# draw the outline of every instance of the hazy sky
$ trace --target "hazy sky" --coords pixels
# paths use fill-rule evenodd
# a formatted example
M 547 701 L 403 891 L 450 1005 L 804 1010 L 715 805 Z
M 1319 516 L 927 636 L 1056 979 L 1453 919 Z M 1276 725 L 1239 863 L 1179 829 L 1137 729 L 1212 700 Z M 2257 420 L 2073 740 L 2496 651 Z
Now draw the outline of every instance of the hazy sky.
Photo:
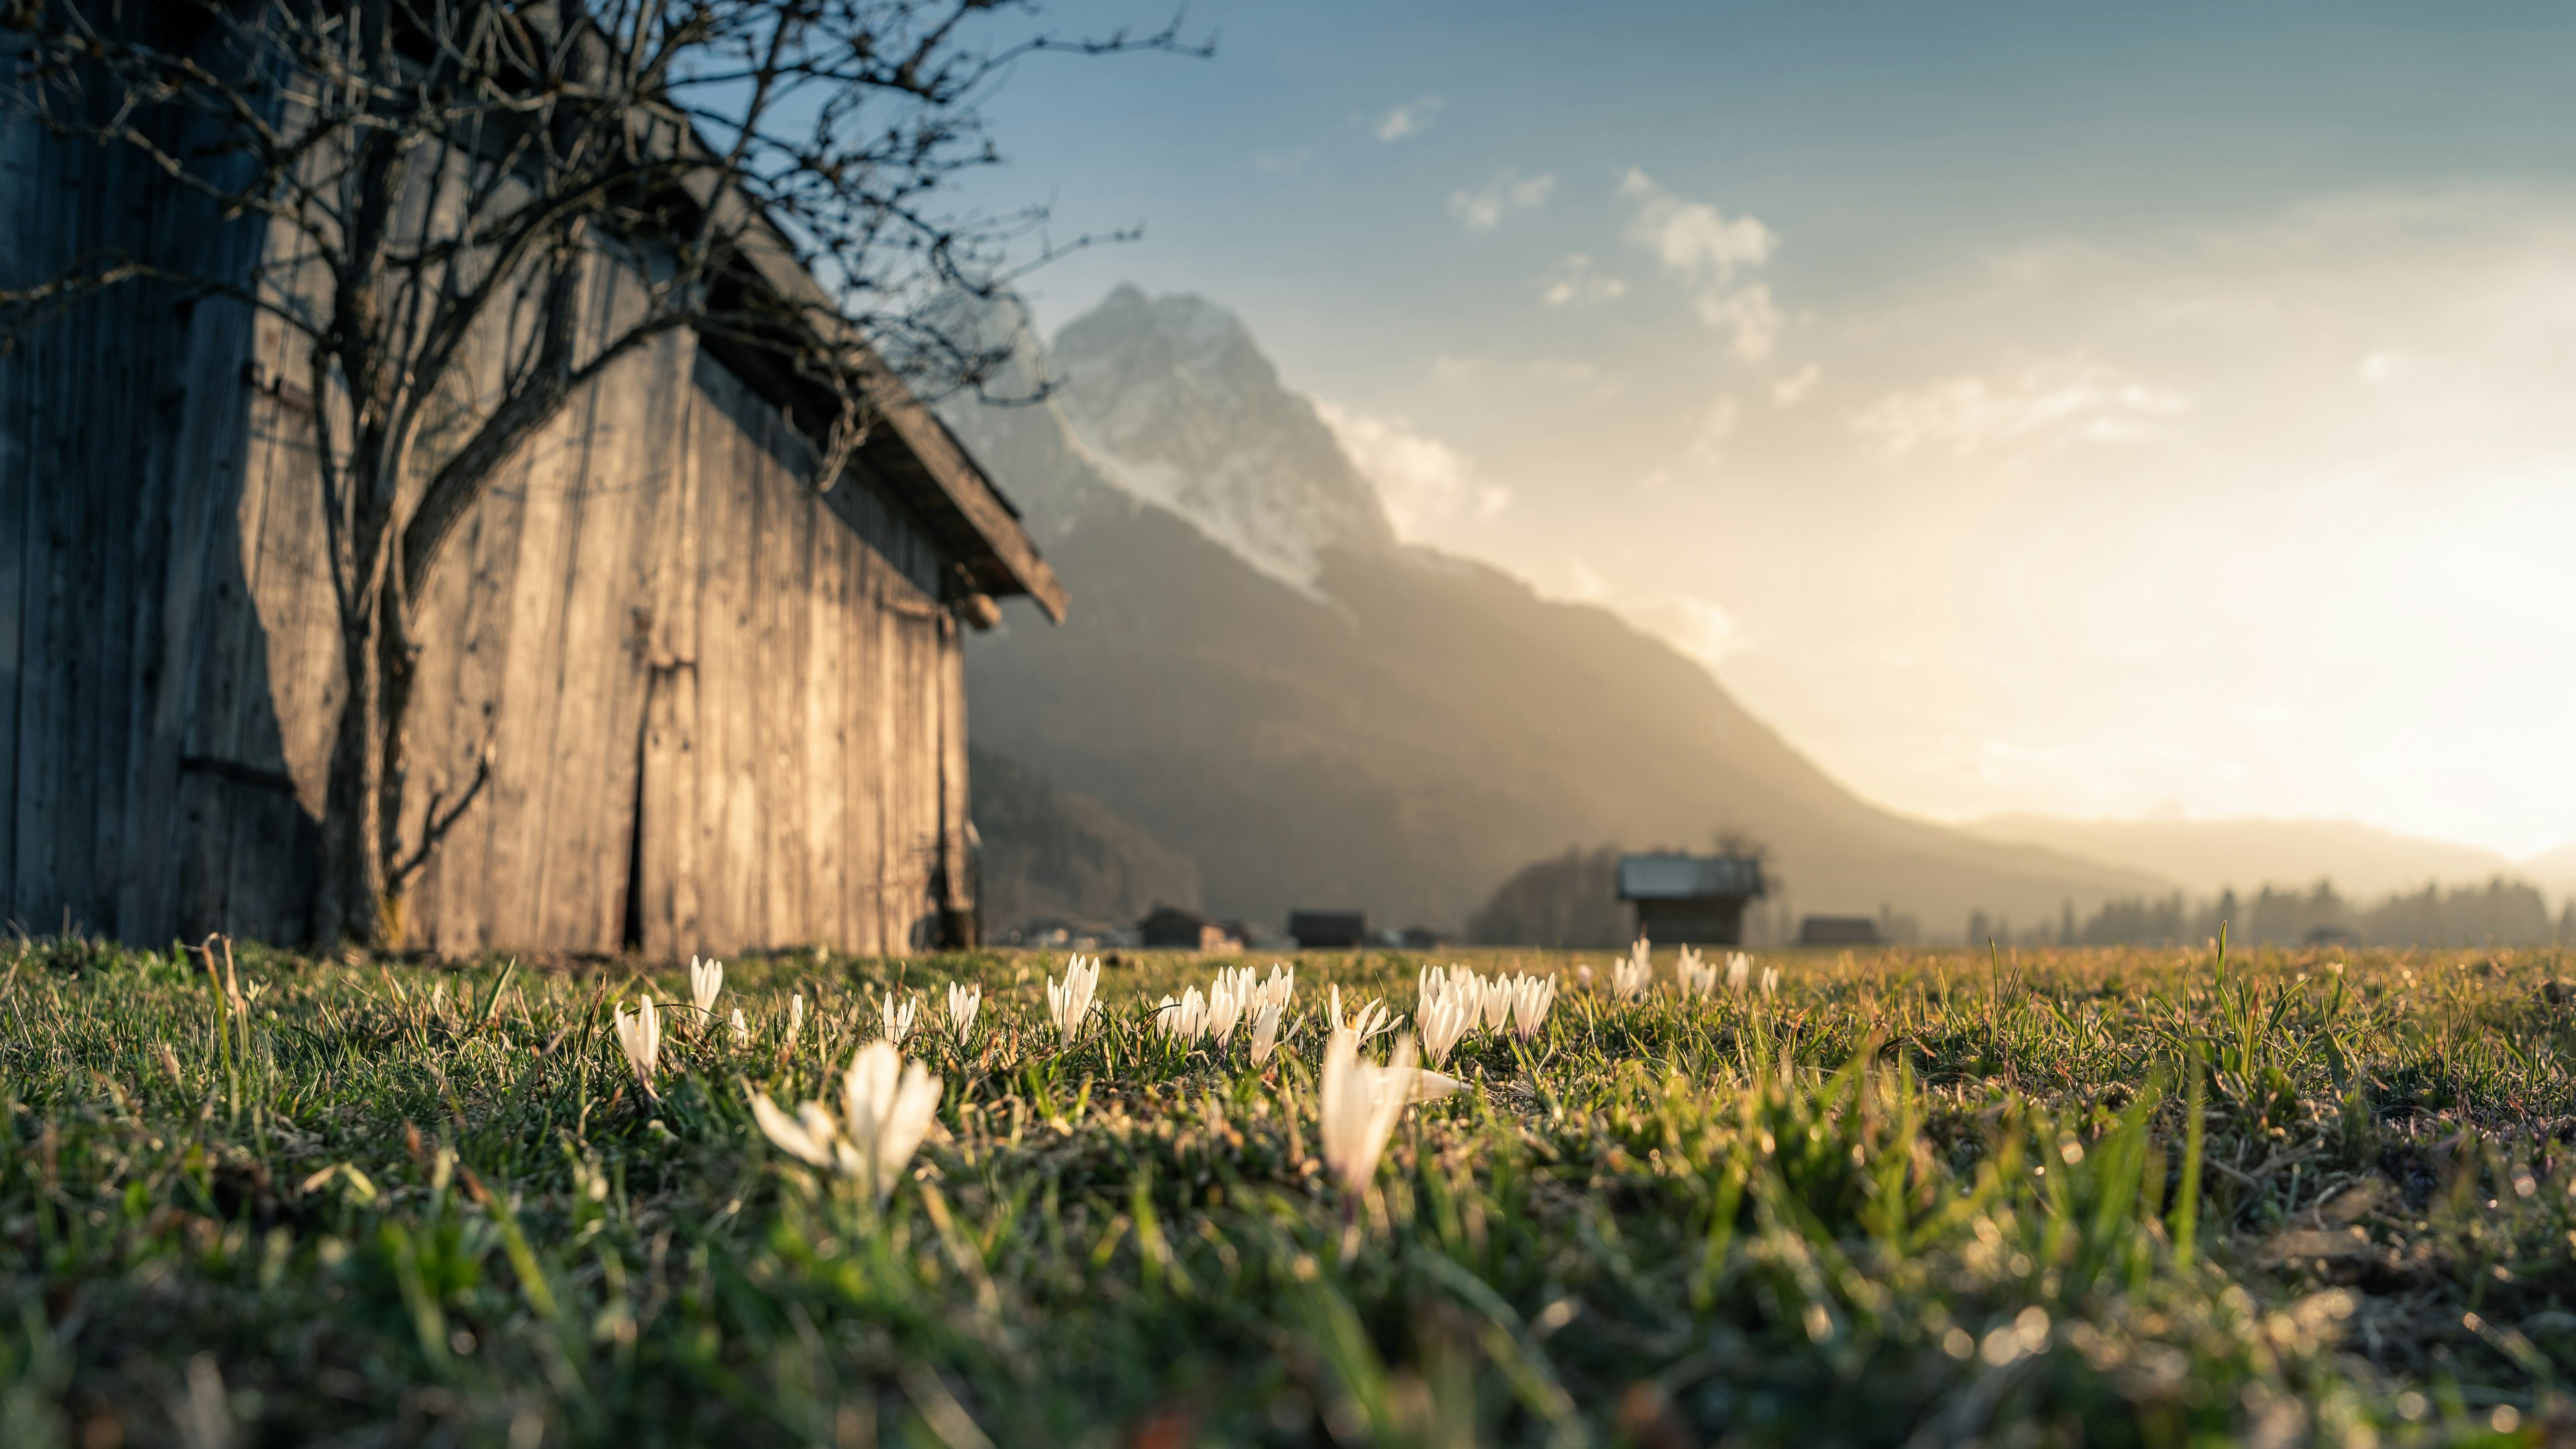
M 1220 37 L 1213 61 L 1134 58 L 1030 64 L 995 109 L 1010 165 L 977 194 L 1054 200 L 1060 232 L 1144 222 L 1144 241 L 1060 262 L 1030 284 L 1050 329 L 1121 282 L 1206 295 L 1241 313 L 1294 386 L 1320 401 L 1412 539 L 1504 564 L 1554 595 L 1599 599 L 1702 655 L 1728 687 L 1841 778 L 1889 806 L 1947 819 L 1997 812 L 2343 815 L 2524 854 L 2576 838 L 2576 92 L 2576 8 L 2538 5 L 1612 5 L 1199 3 L 1187 24 Z M 1060 27 L 1120 11 L 1058 7 Z

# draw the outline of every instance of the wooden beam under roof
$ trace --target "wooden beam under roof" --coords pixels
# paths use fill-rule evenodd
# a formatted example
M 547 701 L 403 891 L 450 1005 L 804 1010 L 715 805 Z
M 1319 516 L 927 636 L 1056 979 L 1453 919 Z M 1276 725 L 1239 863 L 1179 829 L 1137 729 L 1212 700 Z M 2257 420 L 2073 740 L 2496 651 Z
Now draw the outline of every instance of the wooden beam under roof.
M 917 514 L 934 538 L 965 566 L 981 592 L 997 597 L 1024 593 L 1054 622 L 1062 623 L 1069 600 L 1067 592 L 1020 523 L 1018 512 L 943 424 L 885 363 L 801 264 L 767 217 L 752 215 L 742 237 L 740 253 L 759 283 L 792 307 L 832 324 L 841 335 L 832 339 L 858 355 L 869 382 L 869 396 L 886 428 L 873 430 L 858 455 L 871 480 Z M 788 394 L 778 400 L 793 414 L 811 418 L 820 408 L 812 401 L 799 408 L 796 393 L 821 394 L 820 386 L 742 355 L 749 347 L 716 349 L 756 384 Z M 730 190 L 715 204 L 750 209 Z

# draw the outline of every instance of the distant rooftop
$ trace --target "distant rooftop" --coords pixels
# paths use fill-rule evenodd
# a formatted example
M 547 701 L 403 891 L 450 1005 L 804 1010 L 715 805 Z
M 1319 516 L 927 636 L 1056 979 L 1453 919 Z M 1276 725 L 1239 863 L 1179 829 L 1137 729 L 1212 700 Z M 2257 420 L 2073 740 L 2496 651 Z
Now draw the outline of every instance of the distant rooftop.
M 1618 867 L 1618 898 L 1624 900 L 1705 899 L 1715 897 L 1753 898 L 1764 894 L 1759 859 L 1749 856 L 1699 856 L 1669 853 L 1622 855 Z

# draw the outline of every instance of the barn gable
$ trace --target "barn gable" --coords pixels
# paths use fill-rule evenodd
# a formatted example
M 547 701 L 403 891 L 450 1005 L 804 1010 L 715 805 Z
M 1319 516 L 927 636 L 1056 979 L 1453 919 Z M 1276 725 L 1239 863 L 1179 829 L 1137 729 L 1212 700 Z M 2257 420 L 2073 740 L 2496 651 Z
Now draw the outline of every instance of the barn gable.
M 1060 616 L 1064 595 L 999 493 L 924 408 L 898 392 L 847 478 L 817 490 L 791 395 L 683 332 L 623 359 L 527 449 L 466 521 L 423 596 L 421 672 L 412 739 L 414 820 L 485 780 L 410 897 L 404 938 L 436 949 L 645 950 L 660 955 L 808 944 L 899 952 L 953 937 L 970 913 L 960 612 L 989 618 L 990 595 L 1022 592 Z M 303 935 L 332 718 L 342 685 L 311 448 L 310 400 L 280 380 L 283 339 L 235 305 L 131 286 L 94 300 L 0 363 L 0 911 L 41 931 L 63 923 L 146 941 L 221 929 L 279 940 Z M 120 157 L 76 154 L 22 127 L 0 129 L 0 255 L 13 275 L 37 275 L 106 241 L 165 246 L 180 208 Z M 630 281 L 601 266 L 593 306 L 605 317 Z

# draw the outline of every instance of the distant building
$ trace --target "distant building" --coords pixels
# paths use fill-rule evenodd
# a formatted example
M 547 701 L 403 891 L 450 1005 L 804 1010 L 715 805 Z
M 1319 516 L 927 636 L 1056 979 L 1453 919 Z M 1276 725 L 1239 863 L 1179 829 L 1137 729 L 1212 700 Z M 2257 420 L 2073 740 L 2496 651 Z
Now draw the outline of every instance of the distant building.
M 1617 898 L 1634 905 L 1636 933 L 1665 944 L 1737 945 L 1743 942 L 1743 916 L 1747 903 L 1766 894 L 1759 858 L 1739 855 L 1697 856 L 1673 853 L 1623 855 L 1618 862 Z
M 1865 916 L 1835 916 L 1809 915 L 1801 919 L 1797 941 L 1800 946 L 1859 946 L 1880 944 L 1882 939 L 1876 919 Z
M 1300 949 L 1356 949 L 1366 944 L 1367 933 L 1364 913 L 1356 911 L 1328 911 L 1292 910 L 1288 920 L 1288 932 Z
M 1138 944 L 1147 948 L 1225 951 L 1240 949 L 1245 942 L 1241 928 L 1210 920 L 1192 911 L 1167 905 L 1158 905 L 1137 924 Z

